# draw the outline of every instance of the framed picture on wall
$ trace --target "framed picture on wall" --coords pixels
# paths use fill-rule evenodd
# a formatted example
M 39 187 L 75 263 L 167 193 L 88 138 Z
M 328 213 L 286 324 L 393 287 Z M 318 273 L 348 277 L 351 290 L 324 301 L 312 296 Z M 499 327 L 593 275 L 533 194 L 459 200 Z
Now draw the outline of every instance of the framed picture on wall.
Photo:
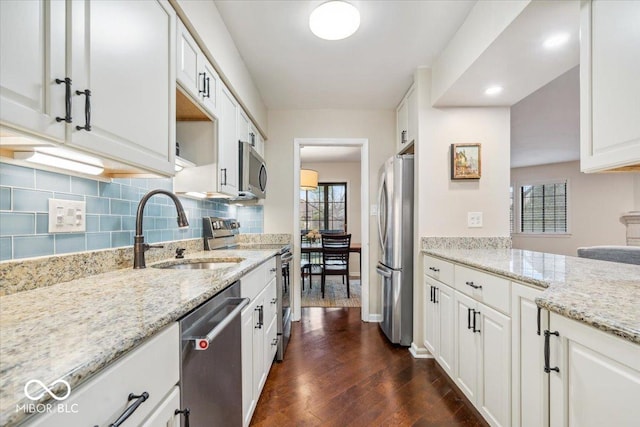
M 466 143 L 464 144 L 451 144 L 451 180 L 478 179 L 481 177 L 481 143 Z

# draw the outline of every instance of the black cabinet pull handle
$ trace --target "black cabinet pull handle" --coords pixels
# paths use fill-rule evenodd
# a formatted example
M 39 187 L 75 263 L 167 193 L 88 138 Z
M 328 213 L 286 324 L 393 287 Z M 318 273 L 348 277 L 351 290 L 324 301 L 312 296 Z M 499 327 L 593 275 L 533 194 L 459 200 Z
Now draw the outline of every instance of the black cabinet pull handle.
M 433 302 L 437 304 L 438 303 L 439 303 L 438 299 L 437 298 L 439 288 L 435 287 L 434 288 L 434 298 Z
M 200 75 L 198 76 L 202 77 L 202 89 L 199 88 L 201 87 L 198 87 L 198 93 L 201 94 L 205 94 L 206 92 L 206 74 L 207 73 L 203 72 L 198 74 Z M 199 86 L 201 85 L 197 85 Z
M 221 185 L 227 185 L 227 168 L 222 168 L 221 170 L 221 174 L 223 178 L 222 181 L 223 181 Z
M 185 418 L 185 420 L 184 427 L 189 427 L 189 421 L 190 409 L 188 408 L 183 409 L 185 410 L 175 410 L 174 415 L 182 414 Z
M 210 78 L 208 77 L 206 77 L 206 94 L 203 94 L 203 97 L 210 98 Z
M 405 130 L 404 129 L 401 133 L 401 143 L 403 144 L 407 142 L 407 131 Z
M 430 302 L 433 302 L 433 291 L 434 287 L 432 286 L 430 286 Z
M 480 315 L 480 312 L 474 310 L 473 313 L 473 320 L 472 331 L 475 333 L 480 333 L 481 331 L 480 329 L 476 329 L 476 314 Z
M 55 79 L 55 83 L 60 84 L 65 83 L 65 118 L 60 117 L 56 117 L 57 122 L 65 121 L 67 123 L 72 123 L 71 110 L 71 83 L 72 83 L 71 79 L 67 77 L 68 78 L 62 79 Z
M 429 271 L 430 270 L 434 272 L 439 272 L 440 270 L 434 267 L 429 267 Z
M 560 336 L 558 331 L 553 331 L 545 330 L 544 333 L 545 340 L 544 347 L 544 372 L 549 373 L 552 371 L 558 372 L 560 371 L 558 367 L 554 367 L 552 368 L 549 366 L 550 362 L 550 344 L 549 339 L 550 335 L 554 335 L 558 337 Z
M 471 308 L 468 308 L 468 325 L 467 327 L 468 329 L 472 329 L 471 322 L 471 313 L 474 312 L 475 314 L 475 310 Z
M 474 282 L 470 281 L 466 281 L 465 284 L 475 289 L 482 289 L 482 286 L 480 285 L 475 285 Z
M 76 130 L 82 130 L 91 131 L 91 104 L 90 99 L 91 95 L 91 91 L 89 89 L 82 91 L 76 91 L 76 95 L 85 95 L 85 126 L 76 126 Z
M 541 307 L 537 307 L 537 335 L 540 336 L 541 334 Z
M 263 305 L 259 305 L 261 306 L 257 306 L 254 310 L 258 311 L 258 316 L 259 314 L 258 320 L 258 324 L 254 327 L 257 329 L 261 329 L 264 323 L 263 322 L 264 318 L 263 317 L 264 310 L 263 312 Z
M 118 427 L 136 411 L 140 405 L 146 401 L 149 397 L 149 393 L 145 391 L 140 395 L 135 395 L 131 392 L 128 397 L 128 401 L 133 401 L 131 400 L 138 399 L 132 405 L 128 406 L 125 410 L 113 423 L 109 424 L 109 427 Z

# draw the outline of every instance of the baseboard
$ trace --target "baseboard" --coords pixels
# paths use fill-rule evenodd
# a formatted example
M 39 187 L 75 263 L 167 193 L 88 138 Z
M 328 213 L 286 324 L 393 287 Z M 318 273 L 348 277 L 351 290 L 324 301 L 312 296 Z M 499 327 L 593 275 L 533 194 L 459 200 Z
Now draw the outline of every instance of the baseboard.
M 415 358 L 426 359 L 433 358 L 433 356 L 426 348 L 422 347 L 418 347 L 415 343 L 416 342 L 412 342 L 411 347 L 410 345 L 409 351 L 412 355 Z
M 383 321 L 383 319 L 382 314 L 369 314 L 369 322 L 375 322 L 379 323 Z

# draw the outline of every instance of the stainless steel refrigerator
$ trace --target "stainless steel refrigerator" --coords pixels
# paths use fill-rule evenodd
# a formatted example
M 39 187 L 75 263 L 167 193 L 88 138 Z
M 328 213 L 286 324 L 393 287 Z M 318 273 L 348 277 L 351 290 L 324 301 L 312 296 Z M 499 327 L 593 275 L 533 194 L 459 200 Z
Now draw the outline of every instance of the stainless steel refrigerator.
M 414 155 L 398 155 L 388 159 L 380 169 L 380 181 L 378 201 L 378 222 L 380 258 L 376 268 L 380 281 L 382 292 L 382 302 L 383 320 L 379 325 L 391 342 L 405 346 L 410 346 L 413 338 L 413 253 Z

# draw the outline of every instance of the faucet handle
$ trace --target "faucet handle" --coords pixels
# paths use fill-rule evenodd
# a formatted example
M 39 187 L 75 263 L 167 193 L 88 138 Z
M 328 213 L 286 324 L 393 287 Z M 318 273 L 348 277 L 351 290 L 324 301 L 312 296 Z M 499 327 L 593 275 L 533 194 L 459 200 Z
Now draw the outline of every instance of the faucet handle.
M 149 249 L 164 248 L 164 246 L 162 245 L 156 245 L 144 244 L 144 249 L 145 251 Z
M 187 250 L 184 248 L 177 248 L 175 257 L 176 259 L 180 259 L 184 258 L 184 252 Z

